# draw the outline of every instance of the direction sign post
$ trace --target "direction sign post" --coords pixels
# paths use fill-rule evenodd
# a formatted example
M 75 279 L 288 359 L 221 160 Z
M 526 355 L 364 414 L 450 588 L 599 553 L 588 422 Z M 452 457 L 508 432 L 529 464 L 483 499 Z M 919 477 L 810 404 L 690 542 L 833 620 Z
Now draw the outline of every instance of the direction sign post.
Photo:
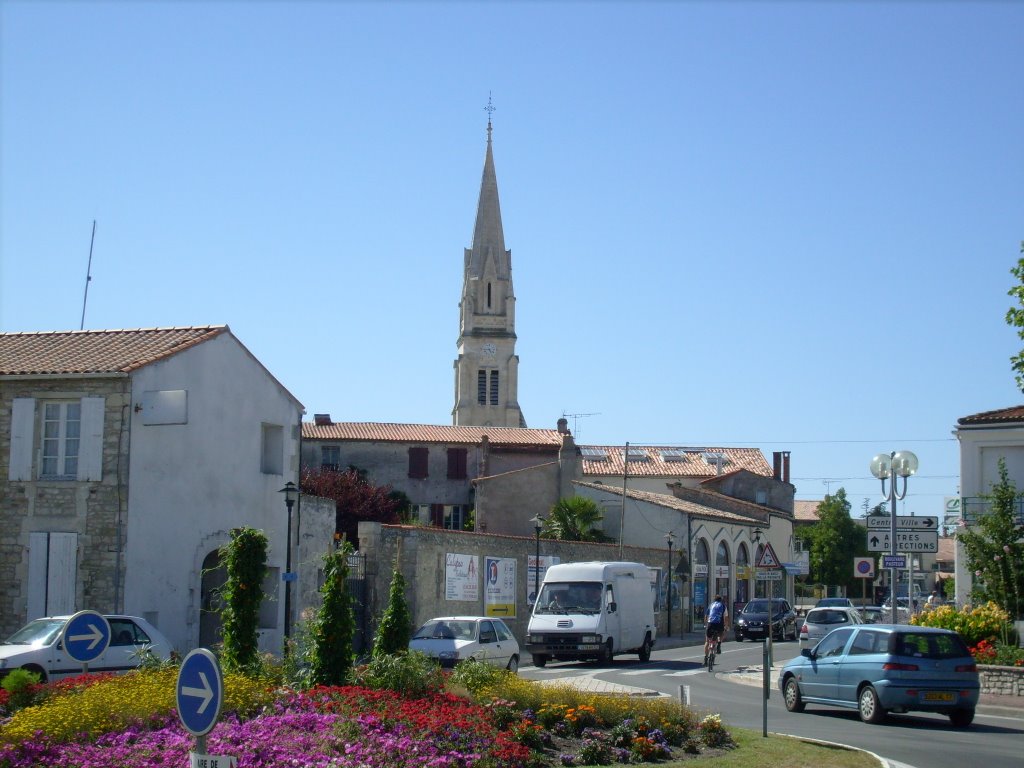
M 69 658 L 82 664 L 84 672 L 88 672 L 88 663 L 97 659 L 106 651 L 111 639 L 111 629 L 105 617 L 97 612 L 90 610 L 83 610 L 73 615 L 68 621 L 63 629 L 60 642 Z
M 184 727 L 196 737 L 195 753 L 205 753 L 206 736 L 215 725 L 219 717 L 222 703 L 223 683 L 219 664 L 213 653 L 202 647 L 190 652 L 181 663 L 176 688 L 176 700 L 179 717 Z

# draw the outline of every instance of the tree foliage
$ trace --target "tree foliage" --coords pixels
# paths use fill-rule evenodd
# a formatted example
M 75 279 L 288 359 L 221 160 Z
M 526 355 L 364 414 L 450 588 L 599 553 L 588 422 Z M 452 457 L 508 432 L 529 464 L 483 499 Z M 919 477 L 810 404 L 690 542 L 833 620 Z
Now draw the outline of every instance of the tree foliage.
M 857 581 L 853 574 L 853 559 L 866 551 L 866 539 L 864 529 L 853 521 L 850 515 L 850 504 L 847 499 L 845 489 L 839 488 L 835 495 L 827 495 L 817 508 L 818 521 L 809 527 L 806 536 L 809 542 L 811 578 L 818 583 L 849 588 L 855 585 Z
M 223 646 L 221 658 L 226 671 L 243 671 L 256 668 L 259 662 L 258 649 L 258 624 L 260 605 L 263 598 L 262 583 L 267 571 L 266 567 L 268 544 L 267 536 L 261 531 L 245 527 L 231 530 L 229 543 L 220 550 L 221 561 L 226 570 L 227 578 L 220 590 L 223 601 L 222 617 L 223 635 Z
M 345 541 L 340 547 L 324 556 L 324 583 L 321 589 L 322 603 L 316 615 L 308 625 L 309 642 L 305 651 L 306 659 L 309 665 L 309 682 L 314 685 L 339 685 L 344 683 L 352 665 L 355 620 L 351 597 L 347 587 L 347 580 L 349 572 L 348 557 L 352 551 L 351 543 Z
M 376 657 L 387 654 L 394 654 L 406 651 L 412 634 L 412 618 L 405 594 L 406 582 L 397 564 L 393 571 L 388 603 L 381 620 L 374 643 L 373 656 Z
M 1024 618 L 1024 533 L 1024 523 L 1020 519 L 1020 497 L 1014 484 L 1009 478 L 1004 459 L 999 459 L 999 482 L 993 485 L 991 494 L 985 497 L 990 501 L 987 511 L 979 515 L 976 524 L 958 531 L 957 538 L 965 553 L 968 570 L 974 574 L 972 601 L 976 603 L 992 601 L 1014 618 Z
M 351 542 L 357 542 L 358 526 L 359 521 L 371 521 L 392 524 L 400 522 L 399 511 L 409 500 L 401 495 L 396 494 L 390 486 L 375 486 L 366 479 L 366 471 L 351 467 L 341 471 L 307 468 L 302 469 L 300 477 L 300 486 L 302 493 L 334 500 L 336 505 L 336 532 Z
M 603 514 L 594 500 L 579 496 L 561 499 L 553 505 L 543 525 L 541 537 L 569 541 L 584 541 L 603 542 L 610 540 L 597 526 L 603 520 Z
M 1017 329 L 1018 336 L 1024 341 L 1024 258 L 1023 256 L 1011 270 L 1011 274 L 1017 279 L 1017 283 L 1008 291 L 1008 295 L 1016 299 L 1018 306 L 1011 306 L 1006 313 L 1005 319 L 1007 324 Z M 1012 369 L 1015 373 L 1015 380 L 1019 390 L 1024 391 L 1024 350 L 1010 358 Z M 1024 254 L 1024 240 L 1021 244 L 1021 253 Z

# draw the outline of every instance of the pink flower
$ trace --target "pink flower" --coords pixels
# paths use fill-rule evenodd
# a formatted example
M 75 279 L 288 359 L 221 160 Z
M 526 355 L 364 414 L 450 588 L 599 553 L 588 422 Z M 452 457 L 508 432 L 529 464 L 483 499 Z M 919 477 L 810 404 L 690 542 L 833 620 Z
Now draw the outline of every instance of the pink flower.
M 998 562 L 1001 560 L 1001 556 L 999 555 L 995 555 L 994 557 L 994 561 Z
M 1003 552 L 1009 554 L 1010 552 L 1010 546 L 1006 543 L 1003 547 Z
M 976 570 L 975 572 L 975 576 L 977 577 L 981 577 L 982 575 L 982 571 L 980 570 Z

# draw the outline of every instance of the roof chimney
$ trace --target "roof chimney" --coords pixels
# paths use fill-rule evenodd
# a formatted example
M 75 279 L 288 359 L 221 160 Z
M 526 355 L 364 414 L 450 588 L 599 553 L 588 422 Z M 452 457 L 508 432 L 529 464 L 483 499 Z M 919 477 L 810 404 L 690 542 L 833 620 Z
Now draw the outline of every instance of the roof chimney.
M 558 419 L 557 424 L 557 431 L 563 435 L 569 433 L 567 419 L 564 417 Z
M 330 414 L 314 414 L 314 424 L 317 426 L 327 426 L 333 424 Z

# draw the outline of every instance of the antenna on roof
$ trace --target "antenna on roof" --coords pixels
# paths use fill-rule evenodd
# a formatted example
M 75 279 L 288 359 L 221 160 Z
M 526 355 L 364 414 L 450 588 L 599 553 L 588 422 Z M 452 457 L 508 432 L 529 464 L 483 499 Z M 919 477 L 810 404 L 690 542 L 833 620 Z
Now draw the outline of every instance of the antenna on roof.
M 573 418 L 573 425 L 572 434 L 577 441 L 579 440 L 578 427 L 578 419 L 602 414 L 598 413 L 576 413 L 570 414 L 563 411 L 562 418 Z
M 83 305 L 80 326 L 80 330 L 84 330 L 84 322 L 89 284 L 91 281 L 91 265 L 96 227 L 96 220 L 93 220 L 88 262 L 83 301 Z

